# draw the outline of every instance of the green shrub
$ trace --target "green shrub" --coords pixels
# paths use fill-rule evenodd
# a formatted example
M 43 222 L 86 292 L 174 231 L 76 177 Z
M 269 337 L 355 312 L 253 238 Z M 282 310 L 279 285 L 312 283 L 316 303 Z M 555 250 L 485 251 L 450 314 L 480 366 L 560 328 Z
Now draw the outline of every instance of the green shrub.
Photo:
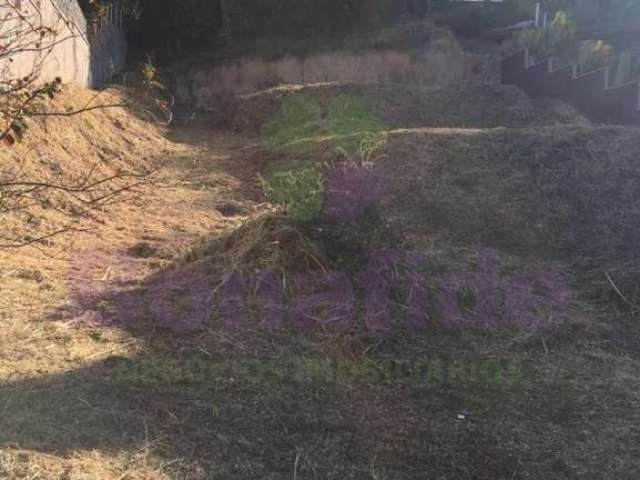
M 307 153 L 314 146 L 306 140 L 326 133 L 323 120 L 323 109 L 316 97 L 306 94 L 293 94 L 284 98 L 279 111 L 265 122 L 261 130 L 262 145 L 265 149 L 274 153 Z
M 599 40 L 587 40 L 580 43 L 578 51 L 578 60 L 579 70 L 581 73 L 585 73 L 607 66 L 613 53 L 612 47 Z
M 568 16 L 566 12 L 561 11 L 556 14 L 554 19 L 546 28 L 540 29 L 531 29 L 520 32 L 517 36 L 517 42 L 520 46 L 528 48 L 533 55 L 538 56 L 564 56 L 574 47 L 577 41 L 576 31 L 577 32 L 576 23 Z
M 334 147 L 342 149 L 350 153 L 356 152 L 363 140 L 368 137 L 381 133 L 385 128 L 383 122 L 369 111 L 364 101 L 352 95 L 341 94 L 331 99 L 326 110 L 315 96 L 304 93 L 297 93 L 285 97 L 279 111 L 265 122 L 261 130 L 262 145 L 267 150 L 273 153 L 308 154 L 313 152 L 321 141 L 327 141 Z
M 324 194 L 323 177 L 319 167 L 308 162 L 285 160 L 280 160 L 270 164 L 261 178 L 265 195 L 269 201 L 282 205 L 286 210 L 288 216 L 294 221 L 304 223 L 316 219 L 321 213 L 323 206 Z

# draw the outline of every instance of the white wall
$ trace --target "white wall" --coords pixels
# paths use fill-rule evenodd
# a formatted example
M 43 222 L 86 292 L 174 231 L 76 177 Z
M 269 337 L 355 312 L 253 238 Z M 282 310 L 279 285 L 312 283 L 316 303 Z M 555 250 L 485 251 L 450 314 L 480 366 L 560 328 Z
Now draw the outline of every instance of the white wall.
M 90 46 L 86 36 L 86 24 L 77 25 L 78 16 L 73 21 L 68 17 L 69 11 L 65 12 L 52 0 L 0 0 L 0 45 L 6 46 L 8 41 L 11 43 L 5 52 L 0 51 L 0 81 L 37 75 L 36 83 L 47 82 L 59 77 L 66 83 L 73 83 L 82 87 L 90 87 Z M 55 33 L 47 33 L 43 38 L 38 31 L 44 28 L 50 29 Z M 17 16 L 16 9 L 11 7 L 19 7 L 21 18 Z M 77 3 L 73 0 L 71 7 L 79 9 Z

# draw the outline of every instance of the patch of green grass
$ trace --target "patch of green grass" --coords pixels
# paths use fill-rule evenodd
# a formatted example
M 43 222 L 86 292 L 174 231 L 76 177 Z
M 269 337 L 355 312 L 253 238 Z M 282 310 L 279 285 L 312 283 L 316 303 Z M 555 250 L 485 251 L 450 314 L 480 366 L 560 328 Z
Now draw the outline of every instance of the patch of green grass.
M 313 144 L 300 141 L 326 134 L 323 118 L 323 109 L 319 101 L 316 97 L 306 94 L 292 94 L 283 99 L 280 110 L 265 122 L 261 130 L 261 135 L 263 146 L 266 150 L 276 153 L 308 153 Z
M 363 100 L 350 94 L 340 94 L 330 100 L 325 109 L 317 97 L 306 93 L 295 93 L 284 98 L 280 110 L 265 122 L 261 130 L 263 148 L 273 153 L 306 154 L 312 153 L 321 141 L 328 141 L 332 147 L 344 149 L 347 153 L 355 153 L 365 138 L 380 134 L 384 131 L 385 125 L 381 120 L 371 113 Z
M 321 142 L 327 142 L 336 149 L 350 156 L 362 148 L 363 144 L 375 144 L 378 149 L 386 142 L 383 122 L 371 113 L 362 99 L 346 94 L 341 94 L 331 99 L 325 109 L 316 96 L 303 93 L 288 95 L 283 101 L 280 110 L 263 125 L 261 133 L 263 147 L 272 153 L 305 155 L 312 153 Z M 290 218 L 298 222 L 308 222 L 318 218 L 322 210 L 324 192 L 322 172 L 318 167 L 298 160 L 279 160 L 270 164 L 261 177 L 265 194 L 268 200 L 284 206 Z
M 382 121 L 371 113 L 363 100 L 351 95 L 345 94 L 340 94 L 331 100 L 328 106 L 328 113 L 327 117 L 329 136 L 336 137 L 333 142 L 335 146 L 343 149 L 349 153 L 353 153 L 357 151 L 364 139 L 380 134 L 385 128 Z
M 262 177 L 263 189 L 268 200 L 281 205 L 285 208 L 288 216 L 295 222 L 308 222 L 318 218 L 322 211 L 324 195 L 323 178 L 321 171 L 317 166 L 308 162 L 285 160 L 279 160 L 270 164 Z

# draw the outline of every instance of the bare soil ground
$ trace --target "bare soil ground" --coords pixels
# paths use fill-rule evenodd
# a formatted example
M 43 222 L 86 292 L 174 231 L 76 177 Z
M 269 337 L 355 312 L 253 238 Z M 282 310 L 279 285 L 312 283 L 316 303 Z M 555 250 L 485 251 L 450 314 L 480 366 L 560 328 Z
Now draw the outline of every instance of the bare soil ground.
M 640 364 L 613 337 L 590 304 L 574 303 L 567 321 L 549 331 L 432 330 L 420 335 L 399 332 L 382 338 L 333 332 L 263 331 L 250 323 L 232 331 L 213 321 L 194 333 L 178 335 L 156 327 L 150 319 L 140 319 L 140 326 L 122 328 L 89 321 L 72 321 L 64 315 L 74 257 L 105 259 L 103 278 L 109 280 L 109 256 L 116 252 L 135 265 L 133 283 L 194 259 L 208 263 L 218 252 L 201 248 L 272 208 L 262 200 L 257 176 L 266 162 L 253 136 L 213 129 L 208 120 L 164 132 L 127 113 L 115 109 L 48 123 L 33 129 L 33 139 L 10 153 L 1 152 L 3 165 L 18 161 L 24 174 L 54 175 L 45 160 L 54 158 L 62 170 L 80 172 L 98 158 L 107 166 L 162 166 L 151 180 L 121 201 L 81 222 L 87 232 L 56 237 L 44 245 L 0 252 L 0 478 L 15 479 L 337 479 L 632 479 L 640 469 Z M 454 123 L 458 130 L 408 129 L 392 131 L 385 168 L 392 170 L 400 163 L 398 197 L 387 201 L 390 220 L 396 219 L 393 201 L 404 202 L 415 215 L 405 236 L 434 256 L 455 260 L 469 254 L 464 238 L 467 219 L 452 217 L 450 233 L 433 218 L 423 223 L 417 213 L 448 192 L 432 190 L 416 199 L 399 187 L 415 190 L 421 169 L 429 169 L 431 189 L 448 182 L 462 189 L 464 185 L 436 164 L 441 153 L 455 148 L 442 142 L 450 139 L 463 154 L 473 148 L 482 129 L 467 130 Z M 358 375 L 357 367 L 382 358 L 406 360 L 424 356 L 452 365 L 474 366 L 490 360 L 502 366 L 500 383 L 452 377 L 430 384 L 372 382 Z M 302 360 L 350 362 L 357 371 L 345 380 L 248 380 L 246 360 L 282 365 Z M 550 260 L 525 241 L 521 251 L 506 252 L 530 263 L 545 264 Z M 470 192 L 493 185 L 474 162 L 466 180 L 479 182 Z M 6 231 L 22 232 L 25 219 L 8 217 Z M 473 240 L 494 245 L 485 234 L 486 222 L 482 223 Z M 85 92 L 75 92 L 64 99 L 71 103 L 84 100 Z M 42 212 L 43 222 L 56 220 L 55 213 Z M 221 364 L 227 373 L 220 378 L 212 374 Z

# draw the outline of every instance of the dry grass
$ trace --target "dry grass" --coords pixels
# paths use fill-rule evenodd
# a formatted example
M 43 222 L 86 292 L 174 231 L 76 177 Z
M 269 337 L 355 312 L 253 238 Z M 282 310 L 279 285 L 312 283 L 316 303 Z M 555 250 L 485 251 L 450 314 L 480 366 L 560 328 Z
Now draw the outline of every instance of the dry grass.
M 605 300 L 613 291 L 603 272 L 610 271 L 630 298 L 635 296 L 639 268 L 634 246 L 640 220 L 634 197 L 638 187 L 635 163 L 638 152 L 639 131 L 635 128 L 613 127 L 587 127 L 582 125 L 544 128 L 473 130 L 465 132 L 442 130 L 404 130 L 392 135 L 385 162 L 393 193 L 387 200 L 385 212 L 399 229 L 416 236 L 441 235 L 449 241 L 461 245 L 484 244 L 524 256 L 539 257 L 566 262 L 584 288 L 597 300 Z
M 33 139 L 13 161 L 20 161 L 25 173 L 50 178 L 51 170 L 37 166 L 47 154 L 71 179 L 102 154 L 104 163 L 131 167 L 162 164 L 165 168 L 136 196 L 82 221 L 91 233 L 57 238 L 50 244 L 0 255 L 0 479 L 134 479 L 283 478 L 512 480 L 634 478 L 639 469 L 638 428 L 640 364 L 613 340 L 609 329 L 593 320 L 598 312 L 587 303 L 573 304 L 568 322 L 550 331 L 430 331 L 423 336 L 397 330 L 387 336 L 338 334 L 334 332 L 262 331 L 249 322 L 234 332 L 213 321 L 192 335 L 179 335 L 156 329 L 141 332 L 89 324 L 71 325 L 55 314 L 67 298 L 67 274 L 72 253 L 93 248 L 98 258 L 122 251 L 137 265 L 135 283 L 162 271 L 198 261 L 216 269 L 231 268 L 247 273 L 273 265 L 292 270 L 329 262 L 300 227 L 291 226 L 274 207 L 261 203 L 255 174 L 263 168 L 266 159 L 246 137 L 213 131 L 204 124 L 171 132 L 169 136 L 125 112 L 98 112 L 49 124 L 75 146 L 67 151 L 51 137 L 49 150 L 43 147 L 45 126 L 33 128 Z M 464 129 L 453 114 L 437 128 L 408 129 L 423 115 L 398 113 L 404 106 L 389 116 L 398 119 L 381 163 L 392 182 L 381 213 L 394 224 L 404 243 L 423 249 L 442 266 L 460 264 L 477 243 L 497 247 L 515 266 L 549 262 L 551 249 L 544 242 L 559 217 L 543 215 L 535 219 L 549 221 L 543 236 L 530 231 L 532 209 L 526 208 L 534 176 L 528 169 L 569 150 L 590 134 L 600 149 L 608 140 L 619 154 L 637 141 L 635 130 L 590 128 L 585 125 L 545 130 Z M 454 381 L 436 385 L 345 382 L 248 381 L 241 374 L 215 381 L 203 374 L 211 364 L 238 366 L 247 361 L 288 362 L 303 359 L 366 361 L 412 360 L 424 355 L 454 362 L 496 360 L 506 366 L 521 365 L 520 382 L 495 385 Z M 122 138 L 112 114 L 135 136 Z M 89 94 L 77 92 L 60 101 L 73 103 Z M 123 365 L 130 369 L 124 379 L 117 375 Z
M 216 237 L 203 241 L 201 246 L 197 246 L 186 255 L 185 261 L 198 263 L 203 262 L 229 272 L 235 271 L 249 274 L 264 270 L 270 270 L 294 272 L 326 268 L 327 261 L 321 248 L 305 235 L 303 231 L 290 223 L 275 209 L 269 209 L 258 213 L 236 228 Z
M 218 210 L 226 202 L 246 196 L 255 186 L 237 160 L 232 168 L 224 168 L 239 139 L 226 135 L 213 137 L 218 150 L 212 150 L 211 139 L 195 127 L 188 137 L 169 141 L 160 129 L 121 109 L 95 110 L 79 116 L 34 121 L 27 141 L 14 149 L 0 152 L 5 165 L 14 165 L 10 173 L 32 181 L 48 181 L 72 183 L 96 165 L 95 175 L 107 175 L 118 168 L 135 170 L 163 166 L 133 195 L 126 195 L 118 201 L 88 215 L 73 218 L 85 232 L 61 235 L 46 242 L 21 249 L 0 251 L 0 320 L 3 326 L 0 372 L 6 378 L 55 373 L 116 353 L 130 352 L 137 342 L 118 331 L 101 332 L 99 341 L 94 340 L 92 329 L 75 329 L 62 322 L 57 313 L 67 300 L 69 261 L 82 252 L 124 252 L 134 247 L 148 249 L 154 254 L 138 259 L 140 278 L 160 267 L 189 248 L 194 239 L 220 231 L 238 223 L 243 215 L 226 216 Z M 39 228 L 54 227 L 68 221 L 68 212 L 36 207 L 29 209 L 29 215 L 37 217 Z M 64 110 L 65 106 L 82 106 L 95 97 L 95 92 L 71 90 L 58 99 L 52 108 Z M 22 214 L 3 215 L 3 231 L 18 236 L 31 226 Z M 121 101 L 126 94 L 109 90 L 100 95 L 99 102 L 109 103 Z M 253 208 L 250 199 L 238 203 L 244 210 Z
M 317 97 L 324 105 L 339 94 L 351 95 L 364 101 L 372 113 L 389 128 L 416 128 L 435 127 L 458 128 L 492 128 L 501 126 L 515 128 L 531 126 L 574 124 L 588 125 L 589 121 L 569 106 L 554 100 L 532 100 L 516 87 L 500 85 L 459 86 L 428 88 L 409 87 L 401 85 L 364 85 L 326 83 L 313 85 L 288 85 L 274 88 L 237 98 L 232 110 L 234 128 L 240 131 L 256 132 L 264 122 L 278 110 L 284 97 L 294 94 L 306 94 Z

